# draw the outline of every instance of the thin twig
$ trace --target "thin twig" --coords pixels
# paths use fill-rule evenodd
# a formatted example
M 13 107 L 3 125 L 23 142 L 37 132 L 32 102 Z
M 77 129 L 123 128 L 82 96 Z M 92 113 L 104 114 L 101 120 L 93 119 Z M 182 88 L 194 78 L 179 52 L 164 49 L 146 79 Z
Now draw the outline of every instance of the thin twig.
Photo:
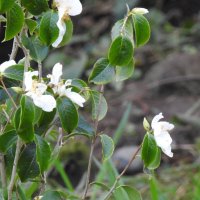
M 125 167 L 123 171 L 118 175 L 113 185 L 103 200 L 107 200 L 112 194 L 116 187 L 118 182 L 120 179 L 125 173 L 130 166 L 133 161 L 136 157 L 141 148 L 141 144 L 133 155 L 131 159 L 130 159 L 128 163 Z
M 6 189 L 7 184 L 6 177 L 6 173 L 5 166 L 4 155 L 2 154 L 0 154 L 0 169 L 1 181 L 3 190 L 5 187 Z
M 42 77 L 42 64 L 39 60 L 38 65 L 39 77 L 39 81 L 41 81 Z
M 16 148 L 15 156 L 13 165 L 11 177 L 10 182 L 8 188 L 8 200 L 12 200 L 12 193 L 15 182 L 15 178 L 17 169 L 18 162 L 21 148 L 22 146 L 22 142 L 20 138 L 18 137 Z
M 13 45 L 12 50 L 10 57 L 10 60 L 15 60 L 18 50 L 18 44 L 16 38 L 16 36 L 13 41 Z
M 99 117 L 101 109 L 102 102 L 102 98 L 104 90 L 104 85 L 102 85 L 100 89 L 101 95 L 100 94 L 99 102 L 96 119 L 95 119 L 94 123 L 94 127 L 95 135 L 93 139 L 92 140 L 90 152 L 88 166 L 87 170 L 86 183 L 84 193 L 82 199 L 83 200 L 85 200 L 89 187 L 90 181 L 91 171 L 93 156 L 96 140 L 98 136 L 98 131 Z

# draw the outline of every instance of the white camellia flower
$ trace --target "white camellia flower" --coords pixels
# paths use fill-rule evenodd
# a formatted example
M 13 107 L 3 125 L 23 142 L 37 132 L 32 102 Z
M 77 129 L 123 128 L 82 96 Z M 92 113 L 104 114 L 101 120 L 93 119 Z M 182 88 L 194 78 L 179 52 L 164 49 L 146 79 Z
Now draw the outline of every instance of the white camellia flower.
M 78 0 L 54 0 L 54 2 L 57 8 L 58 8 L 58 12 L 59 18 L 57 24 L 58 29 L 59 27 L 59 35 L 55 42 L 51 45 L 54 47 L 58 47 L 59 45 L 62 41 L 66 31 L 66 26 L 65 21 L 68 16 L 68 15 L 73 16 L 79 15 L 82 11 L 82 5 L 80 1 Z
M 154 137 L 157 144 L 167 156 L 172 157 L 173 157 L 173 153 L 171 151 L 171 147 L 172 139 L 169 133 L 174 127 L 174 125 L 168 122 L 164 121 L 158 121 L 163 118 L 162 112 L 154 117 L 152 121 L 151 126 L 154 132 Z
M 136 14 L 140 14 L 143 15 L 148 13 L 149 11 L 147 9 L 143 8 L 134 8 L 134 10 L 133 8 L 131 12 Z
M 64 84 L 61 79 L 62 73 L 62 65 L 59 63 L 58 63 L 54 65 L 52 72 L 52 74 L 50 74 L 46 77 L 50 78 L 50 80 L 49 84 L 51 85 L 54 92 L 54 93 L 59 95 L 60 96 L 65 96 L 69 98 L 72 101 L 81 107 L 83 107 L 83 103 L 85 103 L 85 99 L 79 94 L 70 90 L 72 90 L 72 88 L 66 88 L 71 85 L 72 80 L 70 79 L 66 80 L 66 81 Z
M 16 65 L 16 62 L 13 60 L 9 60 L 11 61 L 7 61 L 1 64 L 0 67 L 0 73 L 2 73 L 9 67 L 13 65 Z
M 45 92 L 47 88 L 47 86 L 46 84 L 37 82 L 37 81 L 32 79 L 33 76 L 38 76 L 38 71 L 29 72 L 31 71 L 27 72 L 25 72 L 24 82 L 25 86 L 26 95 L 32 98 L 35 105 L 39 107 L 43 110 L 47 112 L 51 112 L 56 106 L 56 102 L 53 96 L 49 95 L 44 95 Z

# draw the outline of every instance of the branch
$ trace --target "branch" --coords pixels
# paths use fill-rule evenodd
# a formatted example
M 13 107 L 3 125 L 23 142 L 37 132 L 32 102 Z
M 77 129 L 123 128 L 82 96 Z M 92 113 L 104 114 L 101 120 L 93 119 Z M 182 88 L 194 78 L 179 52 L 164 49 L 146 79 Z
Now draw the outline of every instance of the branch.
M 118 175 L 113 185 L 103 200 L 108 200 L 109 198 L 112 194 L 116 187 L 118 182 L 125 173 L 130 166 L 133 161 L 136 157 L 141 148 L 141 144 L 133 155 L 131 159 L 130 159 L 128 163 L 125 167 L 123 171 Z
M 13 41 L 13 45 L 12 50 L 10 57 L 10 60 L 15 60 L 18 50 L 18 44 L 16 38 L 16 36 Z
M 5 187 L 6 189 L 7 184 L 6 179 L 6 173 L 5 166 L 4 155 L 2 154 L 0 154 L 0 169 L 1 181 L 3 190 Z

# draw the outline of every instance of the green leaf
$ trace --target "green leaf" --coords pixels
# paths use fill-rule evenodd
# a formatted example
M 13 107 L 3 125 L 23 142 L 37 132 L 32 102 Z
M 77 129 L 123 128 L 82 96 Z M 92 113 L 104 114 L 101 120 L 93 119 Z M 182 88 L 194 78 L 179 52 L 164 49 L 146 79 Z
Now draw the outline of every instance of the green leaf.
M 9 131 L 1 135 L 0 136 L 0 150 L 2 153 L 6 153 L 7 150 L 16 142 L 17 138 L 17 136 L 16 131 L 12 130 L 10 131 Z
M 115 68 L 111 65 L 109 64 L 109 60 L 105 58 L 101 58 L 96 62 L 92 71 L 89 77 L 89 81 L 94 83 L 97 84 L 105 84 L 110 82 L 114 79 L 115 73 Z
M 149 168 L 148 167 L 153 163 L 156 158 L 158 150 L 158 148 L 155 140 L 153 135 L 149 133 L 148 132 L 145 136 L 143 141 L 141 155 L 142 159 L 144 162 L 145 167 Z
M 39 15 L 43 12 L 47 10 L 49 7 L 48 8 L 48 4 L 47 0 L 30 0 L 32 1 L 28 0 L 21 0 L 22 5 L 32 14 L 35 15 Z
M 102 94 L 96 91 L 90 91 L 91 100 L 92 104 L 92 116 L 93 120 L 99 119 L 98 120 L 98 121 L 102 120 L 105 116 L 107 112 L 108 108 L 106 100 Z
M 13 4 L 14 4 L 15 0 L 0 0 L 0 13 L 4 13 L 12 8 Z
M 155 158 L 152 163 L 148 166 L 148 169 L 153 170 L 159 167 L 160 166 L 161 156 L 161 151 L 159 147 L 158 150 L 156 154 Z
M 50 11 L 46 13 L 45 13 L 42 18 L 41 20 L 39 32 L 40 39 L 47 45 L 51 45 L 57 38 L 59 34 L 59 30 L 57 26 L 58 17 L 57 13 L 53 12 L 54 11 Z
M 6 173 L 7 177 L 10 177 L 12 172 L 13 164 L 15 156 L 16 146 L 17 145 L 12 145 L 8 150 L 5 155 L 5 159 Z
M 37 26 L 37 22 L 31 19 L 25 19 L 25 22 L 28 27 L 30 34 L 32 35 L 35 30 Z
M 26 96 L 22 96 L 21 101 L 20 103 L 21 107 L 20 111 L 18 110 L 15 115 L 15 126 L 17 130 L 16 130 L 18 135 L 26 142 L 31 142 L 34 138 L 34 126 L 33 124 L 35 112 L 34 105 L 32 101 L 29 97 Z M 20 114 L 20 122 L 18 118 L 19 116 L 19 112 Z
M 35 135 L 36 151 L 36 159 L 38 163 L 40 168 L 40 172 L 42 173 L 46 170 L 47 170 L 51 156 L 51 150 L 49 145 L 43 138 L 38 135 Z
M 62 41 L 59 45 L 59 47 L 66 46 L 64 45 L 68 44 L 72 37 L 73 33 L 73 24 L 70 18 L 69 18 L 65 21 L 66 27 L 66 31 Z
M 113 195 L 114 193 L 115 200 L 122 200 L 120 199 L 127 200 L 142 200 L 142 198 L 140 194 L 135 188 L 125 185 L 122 185 L 120 186 L 115 189 Z
M 90 137 L 94 136 L 94 130 L 92 126 L 81 116 L 79 118 L 78 125 L 76 129 L 76 131 L 77 131 L 85 135 L 86 136 Z
M 47 191 L 41 196 L 43 196 L 41 200 L 63 200 L 63 198 L 62 198 L 60 193 L 57 191 Z
M 133 18 L 134 28 L 136 44 L 137 47 L 142 46 L 147 43 L 150 38 L 150 32 L 151 32 L 149 23 L 147 19 L 142 15 L 138 14 L 133 14 L 132 16 Z
M 33 36 L 29 38 L 25 36 L 22 36 L 22 42 L 25 47 L 30 51 L 30 54 L 31 58 L 37 62 L 42 62 L 46 57 L 48 53 L 48 47 L 41 42 L 38 38 Z
M 116 81 L 123 81 L 129 78 L 133 75 L 134 71 L 134 63 L 135 65 L 134 60 L 133 58 L 128 65 L 124 66 L 117 66 L 116 69 Z
M 124 36 L 118 36 L 112 43 L 110 48 L 109 51 L 108 57 L 111 65 L 120 66 L 125 66 L 129 64 L 133 56 L 134 49 L 133 48 L 133 44 L 131 40 L 128 37 Z
M 21 30 L 23 26 L 24 22 L 24 14 L 22 8 L 16 3 L 14 3 L 11 9 L 9 11 L 8 10 L 6 15 L 7 21 L 6 26 L 5 37 L 4 41 L 6 41 L 10 40 L 16 36 Z
M 14 65 L 9 67 L 1 74 L 6 77 L 14 80 L 23 81 L 24 70 L 24 66 L 22 65 Z
M 41 109 L 40 110 L 41 114 L 40 115 L 37 123 L 39 127 L 44 126 L 48 126 L 53 120 L 56 114 L 56 109 L 55 109 L 51 112 L 46 112 Z
M 114 143 L 111 137 L 107 136 L 109 135 L 102 134 L 101 136 L 100 134 L 102 146 L 103 160 L 105 161 L 109 159 L 112 155 L 114 150 Z
M 63 129 L 69 133 L 70 133 L 77 127 L 78 123 L 78 113 L 76 108 L 72 101 L 65 97 L 60 97 L 58 98 L 57 99 L 57 108 L 61 122 Z
M 111 36 L 112 40 L 116 39 L 117 37 L 122 35 L 127 37 L 131 40 L 133 41 L 133 28 L 131 19 L 130 18 L 127 20 L 123 19 L 116 22 L 113 27 L 111 32 Z
M 34 143 L 30 143 L 25 146 L 20 156 L 18 163 L 18 174 L 20 178 L 21 181 L 24 182 L 31 179 L 36 178 L 40 173 L 39 166 L 36 160 L 36 145 Z

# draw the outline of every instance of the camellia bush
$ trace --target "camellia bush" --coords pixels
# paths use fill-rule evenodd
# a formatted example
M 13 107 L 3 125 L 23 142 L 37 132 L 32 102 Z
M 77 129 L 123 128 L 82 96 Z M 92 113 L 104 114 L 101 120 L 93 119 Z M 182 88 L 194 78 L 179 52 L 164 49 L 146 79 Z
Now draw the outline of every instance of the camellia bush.
M 143 199 L 138 191 L 133 185 L 129 186 L 121 183 L 120 179 L 125 173 L 137 155 L 141 155 L 145 168 L 151 172 L 160 166 L 161 151 L 172 158 L 171 146 L 172 140 L 168 132 L 175 127 L 168 122 L 160 121 L 163 117 L 162 113 L 155 116 L 151 123 L 144 119 L 143 123 L 145 134 L 143 141 L 122 172 L 116 175 L 113 184 L 108 186 L 105 182 L 98 182 L 90 176 L 95 145 L 98 137 L 102 144 L 102 163 L 109 161 L 114 151 L 114 142 L 111 137 L 98 130 L 98 123 L 105 117 L 108 106 L 104 97 L 104 86 L 113 81 L 123 81 L 131 77 L 134 72 L 134 50 L 146 44 L 150 37 L 150 27 L 145 15 L 149 11 L 143 8 L 136 8 L 130 9 L 127 5 L 127 12 L 124 18 L 116 22 L 112 28 L 110 47 L 104 57 L 97 60 L 86 82 L 80 79 L 73 79 L 63 80 L 62 75 L 62 64 L 58 63 L 52 66 L 52 73 L 46 76 L 43 75 L 43 61 L 48 55 L 50 50 L 67 45 L 73 36 L 73 24 L 71 18 L 82 13 L 82 3 L 78 0 L 55 0 L 52 4 L 47 0 L 0 0 L 0 22 L 6 25 L 4 43 L 13 39 L 13 45 L 9 59 L 0 65 L 0 166 L 1 179 L 0 188 L 0 199 L 10 200 L 21 199 L 49 200 L 72 199 L 90 199 L 93 185 L 101 191 L 95 199 L 138 200 Z M 70 142 L 70 137 L 82 136 L 87 138 L 91 148 L 88 163 L 88 168 L 83 191 L 60 190 L 59 188 L 53 188 L 48 185 L 48 174 L 59 154 L 61 147 Z M 86 104 L 91 106 L 91 114 L 92 124 L 88 123 L 79 112 Z M 23 51 L 25 57 L 17 63 L 15 59 L 19 48 Z M 31 67 L 30 61 L 34 61 L 38 64 L 37 71 Z M 32 187 L 36 181 L 38 183 L 36 188 Z

